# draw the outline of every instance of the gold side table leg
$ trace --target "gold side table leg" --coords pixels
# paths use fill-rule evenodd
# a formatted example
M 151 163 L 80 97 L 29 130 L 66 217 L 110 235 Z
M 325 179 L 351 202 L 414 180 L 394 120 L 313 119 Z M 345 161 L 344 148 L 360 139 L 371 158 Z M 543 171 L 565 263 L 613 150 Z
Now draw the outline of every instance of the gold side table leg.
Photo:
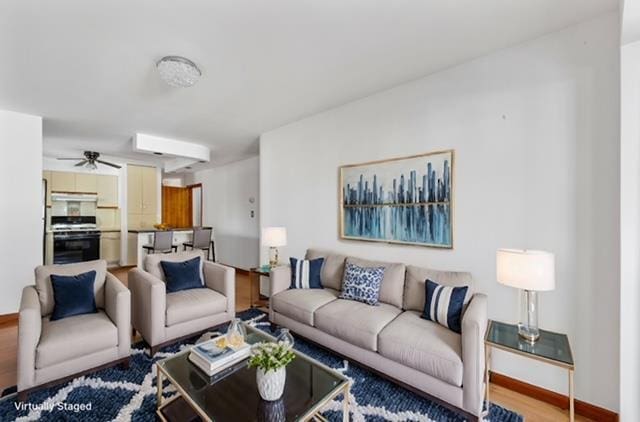
M 574 399 L 574 372 L 571 368 L 569 371 L 569 414 L 570 422 L 574 422 L 575 418 Z
M 345 388 L 343 395 L 344 395 L 343 402 L 343 422 L 348 422 L 349 420 L 349 400 L 350 388 L 350 384 L 349 382 Z
M 486 409 L 483 413 L 483 416 L 487 416 L 490 411 L 490 374 L 491 352 L 491 347 L 485 343 L 485 391 L 486 405 Z
M 157 408 L 160 408 L 162 404 L 162 398 L 163 400 L 162 391 L 163 386 L 162 388 L 163 383 L 162 376 L 162 372 L 157 367 Z

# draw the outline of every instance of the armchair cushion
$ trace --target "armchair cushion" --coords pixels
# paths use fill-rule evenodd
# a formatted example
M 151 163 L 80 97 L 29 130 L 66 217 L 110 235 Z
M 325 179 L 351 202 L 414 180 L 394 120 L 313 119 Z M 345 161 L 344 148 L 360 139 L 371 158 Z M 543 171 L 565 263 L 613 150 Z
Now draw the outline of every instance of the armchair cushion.
M 36 286 L 41 307 L 41 312 L 43 316 L 49 315 L 53 312 L 54 306 L 54 295 L 50 277 L 51 274 L 64 275 L 75 275 L 95 270 L 96 274 L 94 286 L 95 299 L 97 308 L 101 309 L 104 308 L 104 287 L 107 269 L 107 264 L 105 260 L 97 260 L 71 264 L 38 266 L 35 270 Z
M 42 318 L 42 331 L 39 343 L 36 350 L 36 359 L 35 366 L 39 369 L 82 356 L 118 346 L 118 329 L 104 312 L 100 311 L 98 313 L 79 315 L 52 322 L 49 318 Z
M 167 327 L 184 322 L 225 312 L 227 307 L 227 298 L 221 294 L 208 288 L 201 288 L 197 289 L 190 289 L 166 294 L 166 325 Z
M 98 313 L 94 293 L 94 286 L 97 272 L 93 270 L 88 272 L 72 276 L 68 276 L 53 274 L 50 276 L 54 295 L 54 309 L 52 314 L 50 320 L 53 321 L 77 315 L 94 313 Z
M 153 276 L 165 282 L 166 282 L 165 274 L 162 268 L 161 262 L 182 262 L 197 257 L 201 257 L 201 276 L 204 280 L 203 272 L 204 258 L 204 251 L 198 249 L 194 250 L 170 254 L 154 254 L 146 255 L 144 259 L 144 270 Z
M 183 290 L 194 289 L 203 287 L 203 281 L 201 275 L 201 258 L 200 256 L 180 262 L 161 261 L 161 265 L 166 278 L 166 289 L 167 293 L 177 292 Z

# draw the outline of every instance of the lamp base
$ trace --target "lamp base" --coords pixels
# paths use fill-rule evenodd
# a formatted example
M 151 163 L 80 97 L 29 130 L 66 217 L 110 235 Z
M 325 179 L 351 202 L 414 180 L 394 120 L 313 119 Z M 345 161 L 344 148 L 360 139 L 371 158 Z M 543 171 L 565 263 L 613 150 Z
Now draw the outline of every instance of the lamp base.
M 278 255 L 278 251 L 276 247 L 270 247 L 269 250 L 269 265 L 272 269 L 278 265 L 278 259 L 279 261 Z
M 523 290 L 522 304 L 521 308 L 522 312 L 520 320 L 518 324 L 518 333 L 520 337 L 531 343 L 537 341 L 540 336 L 538 326 L 538 296 L 536 291 L 528 290 Z

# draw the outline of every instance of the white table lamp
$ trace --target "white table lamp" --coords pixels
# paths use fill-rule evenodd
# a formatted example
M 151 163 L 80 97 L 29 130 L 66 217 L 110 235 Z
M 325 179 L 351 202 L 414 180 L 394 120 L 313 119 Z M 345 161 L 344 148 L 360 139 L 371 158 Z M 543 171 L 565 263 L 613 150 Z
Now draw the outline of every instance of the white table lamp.
M 287 233 L 285 227 L 267 227 L 262 229 L 262 246 L 269 246 L 269 265 L 274 268 L 278 263 L 278 247 L 285 246 L 287 243 Z
M 521 289 L 524 295 L 520 321 L 518 325 L 518 331 L 520 336 L 531 342 L 535 342 L 539 338 L 538 319 L 538 291 L 547 291 L 555 289 L 555 259 L 553 254 L 546 251 L 506 249 L 499 249 L 496 255 L 497 281 L 501 284 Z

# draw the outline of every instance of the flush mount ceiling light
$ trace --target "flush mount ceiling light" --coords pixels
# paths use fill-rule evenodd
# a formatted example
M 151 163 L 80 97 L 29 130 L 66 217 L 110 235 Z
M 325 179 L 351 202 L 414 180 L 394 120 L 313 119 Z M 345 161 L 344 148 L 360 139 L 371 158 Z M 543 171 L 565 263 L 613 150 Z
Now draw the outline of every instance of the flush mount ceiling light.
M 175 87 L 189 87 L 195 84 L 201 75 L 201 72 L 194 62 L 186 58 L 178 56 L 165 56 L 156 63 L 157 68 L 161 78 L 168 84 Z

